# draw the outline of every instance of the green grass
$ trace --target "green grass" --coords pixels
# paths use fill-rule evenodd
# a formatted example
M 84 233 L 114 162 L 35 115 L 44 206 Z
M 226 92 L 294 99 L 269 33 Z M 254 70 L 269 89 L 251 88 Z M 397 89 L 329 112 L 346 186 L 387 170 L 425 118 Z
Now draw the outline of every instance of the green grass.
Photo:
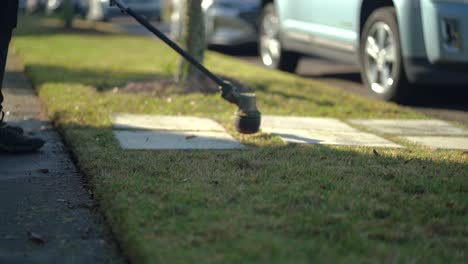
M 162 97 L 116 93 L 112 89 L 129 81 L 166 78 L 175 71 L 178 57 L 166 47 L 153 39 L 82 29 L 66 33 L 40 21 L 24 20 L 14 40 L 14 48 L 23 60 L 27 72 L 74 155 L 81 170 L 92 184 L 93 192 L 125 253 L 135 263 L 183 263 L 196 261 L 206 263 L 238 263 L 261 262 L 267 263 L 402 262 L 434 263 L 463 262 L 468 252 L 468 154 L 460 151 L 436 151 L 392 139 L 406 145 L 407 149 L 378 149 L 378 156 L 369 148 L 287 145 L 267 134 L 244 136 L 236 133 L 231 123 L 234 107 L 220 100 L 218 95 L 188 94 L 169 94 Z M 349 118 L 425 118 L 420 114 L 396 105 L 362 98 L 315 81 L 252 66 L 222 55 L 208 52 L 207 65 L 218 73 L 241 80 L 256 91 L 262 113 L 271 114 Z M 212 118 L 224 125 L 228 131 L 250 148 L 244 151 L 125 151 L 120 149 L 111 129 L 110 114 L 119 112 L 202 116 Z

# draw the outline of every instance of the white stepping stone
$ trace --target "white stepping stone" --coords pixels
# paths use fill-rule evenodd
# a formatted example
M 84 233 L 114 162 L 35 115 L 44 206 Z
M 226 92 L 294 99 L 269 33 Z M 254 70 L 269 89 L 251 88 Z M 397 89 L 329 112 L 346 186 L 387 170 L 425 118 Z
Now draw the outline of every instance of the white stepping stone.
M 186 149 L 245 149 L 245 147 L 228 134 L 221 125 L 210 119 L 206 118 L 174 116 L 141 115 L 121 114 L 117 114 L 112 117 L 114 128 L 114 134 L 120 143 L 122 149 L 161 150 L 166 150 L 173 149 L 177 150 Z
M 243 145 L 237 142 L 236 140 L 226 133 L 205 131 L 114 131 L 115 135 L 123 149 L 144 150 L 178 150 L 201 149 L 246 149 Z
M 277 116 L 262 116 L 262 130 L 275 129 L 288 129 L 307 130 L 311 130 L 318 131 L 316 130 L 327 131 L 355 132 L 360 131 L 337 119 L 331 118 L 319 118 L 299 117 Z
M 446 122 L 439 120 L 398 120 L 370 119 L 366 120 L 360 119 L 350 120 L 351 124 L 361 125 L 371 130 L 379 133 L 395 135 L 468 135 L 468 130 L 454 126 Z
M 344 123 L 337 119 L 329 118 L 316 118 L 294 117 L 272 116 L 264 116 L 262 119 L 262 131 L 278 136 L 287 142 L 294 143 L 317 144 L 333 145 L 356 146 L 383 147 L 401 148 L 401 146 L 390 141 L 373 134 L 362 132 Z
M 468 150 L 468 137 L 452 137 L 430 136 L 425 136 L 421 137 L 412 136 L 408 137 L 400 137 L 414 143 L 420 144 L 431 148 L 442 149 L 466 150 Z
M 113 124 L 115 129 L 129 129 L 152 130 L 165 130 L 188 131 L 212 131 L 225 132 L 224 128 L 216 122 L 210 119 L 205 118 L 182 116 L 171 116 L 149 115 L 118 114 L 114 114 L 113 117 Z
M 328 145 L 359 146 L 376 147 L 383 147 L 400 148 L 403 147 L 390 141 L 369 133 L 359 132 L 345 132 L 319 131 L 297 130 L 291 129 L 289 130 L 272 130 L 271 133 L 281 138 L 285 141 L 291 143 L 319 144 Z

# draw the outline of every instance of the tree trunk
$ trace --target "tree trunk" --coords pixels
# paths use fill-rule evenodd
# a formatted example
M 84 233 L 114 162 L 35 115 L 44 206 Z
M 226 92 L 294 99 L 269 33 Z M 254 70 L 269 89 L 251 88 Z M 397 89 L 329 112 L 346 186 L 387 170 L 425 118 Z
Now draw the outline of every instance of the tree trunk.
M 74 5 L 72 0 L 65 0 L 63 3 L 62 20 L 63 18 L 64 26 L 65 28 L 69 29 L 73 27 L 74 8 Z
M 196 59 L 202 63 L 204 58 L 205 42 L 205 36 L 204 17 L 201 5 L 202 0 L 184 0 L 182 21 L 183 20 L 181 43 L 185 50 Z M 177 74 L 176 78 L 179 84 L 187 91 L 200 91 L 200 87 L 196 87 L 205 83 L 203 74 L 188 62 L 181 57 L 179 64 L 178 74 Z

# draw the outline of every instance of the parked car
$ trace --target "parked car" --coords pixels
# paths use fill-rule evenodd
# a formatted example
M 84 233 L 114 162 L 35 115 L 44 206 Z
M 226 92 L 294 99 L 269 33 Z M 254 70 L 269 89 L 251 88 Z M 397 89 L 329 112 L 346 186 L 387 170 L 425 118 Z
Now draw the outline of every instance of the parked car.
M 202 0 L 202 7 L 205 17 L 206 39 L 208 45 L 239 45 L 244 44 L 257 43 L 258 39 L 258 19 L 261 9 L 261 0 Z M 182 29 L 181 13 L 183 0 L 172 0 L 171 29 L 171 36 L 177 39 L 181 36 Z
M 42 11 L 45 9 L 46 3 L 47 0 L 27 0 L 19 2 L 19 6 L 21 9 L 21 6 L 25 5 L 25 12 L 28 13 L 33 13 L 37 12 Z M 25 3 L 22 3 L 23 2 Z
M 19 0 L 18 9 L 19 7 L 19 12 L 25 13 L 27 10 L 27 0 Z
M 88 11 L 86 17 L 91 20 L 100 20 L 107 21 L 114 17 L 122 15 L 122 12 L 116 7 L 109 4 L 110 0 L 88 0 Z M 149 19 L 154 19 L 159 20 L 161 15 L 161 0 L 124 0 L 124 2 L 136 12 L 147 17 Z
M 294 72 L 302 54 L 314 54 L 361 64 L 361 78 L 373 95 L 385 100 L 404 101 L 412 94 L 412 85 L 468 85 L 468 2 L 464 0 L 413 0 L 409 1 L 399 0 L 329 0 L 325 1 L 315 0 L 263 0 L 260 31 L 260 53 L 263 62 L 267 67 Z
M 48 16 L 54 13 L 58 10 L 62 8 L 65 2 L 64 0 L 45 0 L 45 12 Z M 87 13 L 88 9 L 88 1 L 90 0 L 72 0 L 73 7 L 74 13 L 83 16 L 81 17 L 85 17 Z

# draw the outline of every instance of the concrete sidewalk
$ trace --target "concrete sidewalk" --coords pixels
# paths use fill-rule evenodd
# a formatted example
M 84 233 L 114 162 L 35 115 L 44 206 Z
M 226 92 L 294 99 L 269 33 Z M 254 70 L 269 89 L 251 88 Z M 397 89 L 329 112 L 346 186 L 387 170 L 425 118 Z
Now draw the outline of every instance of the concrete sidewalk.
M 42 107 L 22 69 L 16 58 L 10 54 L 3 91 L 6 98 L 4 108 L 7 112 L 6 121 L 12 124 L 22 126 L 27 134 L 43 138 L 47 142 L 41 151 L 32 154 L 20 155 L 0 154 L 0 263 L 125 263 L 102 217 L 97 211 L 83 180 L 77 171 L 58 135 L 42 113 Z

